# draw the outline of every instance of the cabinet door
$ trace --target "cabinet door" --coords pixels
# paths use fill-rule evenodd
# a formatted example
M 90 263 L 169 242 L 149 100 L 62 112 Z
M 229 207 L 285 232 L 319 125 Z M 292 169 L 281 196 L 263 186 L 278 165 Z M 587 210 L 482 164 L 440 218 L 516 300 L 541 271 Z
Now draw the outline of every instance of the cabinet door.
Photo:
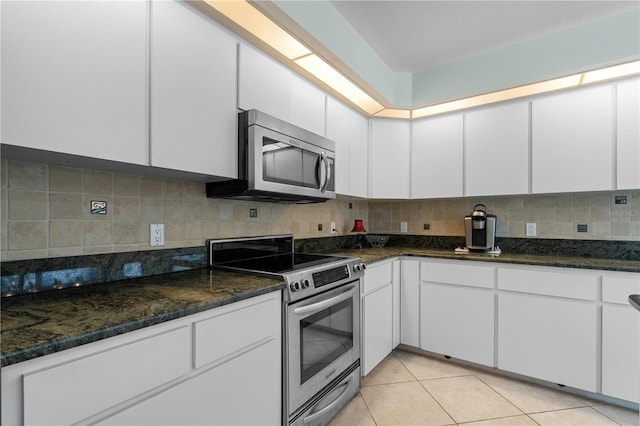
M 494 363 L 494 295 L 492 291 L 480 289 L 427 283 L 423 282 L 420 286 L 420 345 L 422 349 L 493 367 Z
M 207 425 L 253 424 L 276 425 L 281 423 L 281 369 L 280 346 L 278 341 L 271 341 L 232 359 L 189 380 L 173 387 L 109 418 L 99 423 L 103 425 Z
M 636 189 L 640 188 L 640 81 L 636 79 L 631 81 L 622 82 L 617 85 L 617 189 Z
M 400 311 L 400 323 L 401 327 L 400 334 L 400 343 L 416 347 L 419 347 L 419 330 L 420 310 L 419 287 L 419 274 L 420 262 L 415 260 L 402 260 L 401 265 Z
M 593 392 L 597 392 L 597 308 L 592 303 L 517 294 L 503 293 L 498 295 L 498 368 L 508 371 Z
M 3 2 L 1 15 L 2 93 L 2 143 L 63 153 L 149 166 L 148 113 L 148 38 L 148 3 L 143 1 L 125 2 L 91 1 L 45 2 Z
M 598 86 L 532 100 L 532 193 L 539 193 L 608 190 L 614 189 L 613 184 L 613 88 L 609 86 Z
M 349 109 L 339 102 L 330 97 L 327 98 L 326 121 L 326 137 L 334 141 L 336 146 L 335 184 L 337 193 L 345 195 L 350 195 L 350 149 L 349 126 Z
M 326 95 L 310 83 L 295 75 L 291 75 L 291 109 L 290 122 L 313 133 L 324 136 L 325 134 L 325 113 Z
M 465 195 L 470 196 L 491 195 L 524 194 L 529 193 L 529 102 L 518 102 L 475 110 L 465 114 L 465 141 L 464 145 L 465 183 Z
M 463 115 L 459 114 L 412 122 L 411 171 L 411 198 L 461 197 L 463 193 Z
M 388 355 L 392 350 L 393 328 L 392 324 L 393 318 L 392 308 L 393 296 L 392 284 L 389 284 L 372 292 L 367 294 L 362 297 L 362 375 L 366 375 Z
M 371 184 L 372 198 L 401 199 L 409 198 L 410 180 L 410 122 L 405 120 L 373 119 L 371 129 L 372 168 L 371 173 Z
M 336 191 L 340 194 L 367 198 L 368 160 L 368 120 L 336 100 L 328 96 L 327 101 L 326 126 L 326 137 L 336 142 Z
M 369 163 L 369 127 L 367 118 L 355 112 L 351 111 L 349 115 L 349 189 L 349 195 L 364 198 L 368 197 Z
M 274 116 L 282 120 L 289 121 L 291 116 L 291 87 L 292 75 L 290 71 L 262 53 L 244 43 L 240 43 L 239 49 L 238 80 L 238 107 L 244 110 L 257 109 Z
M 154 1 L 152 6 L 151 49 L 151 165 L 159 167 L 226 177 L 237 177 L 236 58 L 236 40 L 218 27 L 216 23 L 186 2 L 172 1 Z
M 602 393 L 606 395 L 637 403 L 640 399 L 640 384 L 639 380 L 640 374 L 640 324 L 638 318 L 638 312 L 630 306 L 603 306 L 602 321 Z

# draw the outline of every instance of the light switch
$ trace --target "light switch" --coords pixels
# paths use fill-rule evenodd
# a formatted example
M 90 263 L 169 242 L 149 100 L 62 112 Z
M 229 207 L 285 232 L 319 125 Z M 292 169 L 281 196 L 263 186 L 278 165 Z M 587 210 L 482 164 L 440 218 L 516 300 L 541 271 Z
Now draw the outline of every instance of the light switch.
M 526 226 L 526 236 L 536 236 L 537 234 L 537 227 L 536 223 L 527 223 Z
M 408 226 L 407 222 L 401 222 L 400 227 L 400 232 L 405 233 L 409 232 L 408 231 Z

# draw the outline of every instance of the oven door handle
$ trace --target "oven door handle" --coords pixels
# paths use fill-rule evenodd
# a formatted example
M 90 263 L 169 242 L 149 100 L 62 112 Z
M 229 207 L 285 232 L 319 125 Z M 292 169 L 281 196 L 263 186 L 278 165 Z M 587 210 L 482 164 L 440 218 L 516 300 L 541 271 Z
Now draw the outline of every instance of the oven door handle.
M 345 292 L 337 296 L 309 305 L 296 308 L 293 310 L 293 314 L 300 316 L 320 311 L 328 307 L 353 297 L 352 290 L 356 288 L 356 286 L 350 286 Z
M 331 411 L 336 405 L 340 403 L 343 396 L 350 388 L 353 381 L 353 375 L 350 375 L 346 381 L 340 385 L 344 388 L 337 397 L 330 404 L 318 411 L 308 416 L 303 419 L 303 424 L 311 423 L 329 411 Z

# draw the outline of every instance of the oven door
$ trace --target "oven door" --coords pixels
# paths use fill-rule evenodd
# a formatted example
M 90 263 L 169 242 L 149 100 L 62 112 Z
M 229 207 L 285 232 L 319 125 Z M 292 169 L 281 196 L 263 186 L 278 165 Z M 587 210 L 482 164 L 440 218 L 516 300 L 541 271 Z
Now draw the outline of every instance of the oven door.
M 360 280 L 354 280 L 334 289 L 289 305 L 287 309 L 287 327 L 288 349 L 287 365 L 288 379 L 288 410 L 290 415 L 360 358 L 360 332 L 359 328 L 360 308 Z
M 250 147 L 249 158 L 249 180 L 255 190 L 277 193 L 286 193 L 310 197 L 329 198 L 335 198 L 335 156 L 333 152 L 318 146 L 282 134 L 257 125 L 251 125 L 248 130 L 248 138 Z

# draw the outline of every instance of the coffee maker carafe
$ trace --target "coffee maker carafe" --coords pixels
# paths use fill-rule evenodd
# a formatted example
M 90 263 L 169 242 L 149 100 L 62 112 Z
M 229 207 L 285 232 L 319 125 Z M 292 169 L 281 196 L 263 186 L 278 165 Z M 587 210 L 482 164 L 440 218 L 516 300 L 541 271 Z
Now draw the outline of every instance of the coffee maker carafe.
M 465 228 L 466 246 L 470 252 L 487 252 L 494 249 L 495 243 L 496 215 L 487 214 L 485 205 L 481 204 L 476 204 L 473 208 L 473 213 L 464 217 Z

